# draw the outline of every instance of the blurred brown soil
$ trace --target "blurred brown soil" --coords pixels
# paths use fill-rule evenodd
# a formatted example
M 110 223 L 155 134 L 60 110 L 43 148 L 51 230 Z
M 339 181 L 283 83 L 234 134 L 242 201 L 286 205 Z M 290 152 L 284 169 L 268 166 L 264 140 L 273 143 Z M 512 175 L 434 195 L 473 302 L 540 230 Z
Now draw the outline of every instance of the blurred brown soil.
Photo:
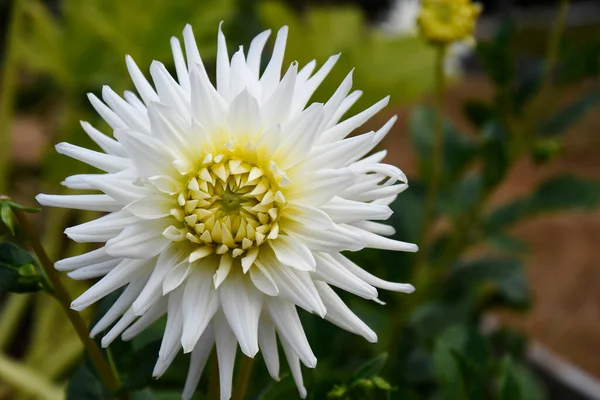
M 531 280 L 535 295 L 535 306 L 527 316 L 503 315 L 502 321 L 525 331 L 560 355 L 600 378 L 600 281 L 600 253 L 598 248 L 600 236 L 600 211 L 593 213 L 573 213 L 535 218 L 520 225 L 513 230 L 516 235 L 530 243 L 531 251 L 527 257 L 527 273 Z M 600 134 L 600 112 L 593 115 L 589 115 L 568 134 L 563 154 L 559 160 L 550 167 L 537 167 L 528 162 L 522 162 L 514 168 L 506 182 L 493 199 L 492 203 L 499 203 L 515 196 L 527 194 L 537 182 L 555 172 L 566 171 L 584 176 L 600 178 Z M 30 118 L 17 118 L 14 124 L 12 150 L 14 163 L 23 166 L 37 165 L 51 135 L 43 121 Z M 378 126 L 394 113 L 398 113 L 400 118 L 386 140 L 385 146 L 389 151 L 388 161 L 399 166 L 410 176 L 415 174 L 415 158 L 410 147 L 406 125 L 408 109 L 394 109 L 374 120 L 372 127 Z M 461 105 L 464 100 L 474 98 L 488 98 L 492 95 L 489 85 L 481 78 L 468 78 L 453 85 L 447 92 L 448 113 L 458 119 L 459 125 L 466 126 L 461 119 Z
M 526 332 L 561 356 L 600 378 L 600 284 L 600 210 L 592 213 L 575 213 L 541 216 L 523 223 L 514 228 L 513 233 L 530 244 L 531 250 L 526 256 L 527 274 L 532 283 L 535 304 L 527 315 L 501 315 L 502 322 Z M 513 197 L 527 194 L 540 181 L 552 174 L 559 172 L 567 172 L 587 177 L 600 178 L 600 113 L 596 111 L 595 115 L 588 115 L 567 134 L 563 152 L 559 159 L 550 166 L 536 166 L 526 160 L 515 166 L 508 178 L 492 199 L 491 204 L 498 204 Z M 389 150 L 388 161 L 398 165 L 410 176 L 415 174 L 415 158 L 410 146 L 406 123 L 408 112 L 403 109 L 390 111 L 399 113 L 400 119 L 386 139 L 385 147 Z M 483 79 L 471 77 L 453 85 L 446 94 L 447 113 L 458 119 L 458 124 L 464 126 L 460 107 L 464 100 L 474 98 L 483 99 L 491 97 L 491 88 Z

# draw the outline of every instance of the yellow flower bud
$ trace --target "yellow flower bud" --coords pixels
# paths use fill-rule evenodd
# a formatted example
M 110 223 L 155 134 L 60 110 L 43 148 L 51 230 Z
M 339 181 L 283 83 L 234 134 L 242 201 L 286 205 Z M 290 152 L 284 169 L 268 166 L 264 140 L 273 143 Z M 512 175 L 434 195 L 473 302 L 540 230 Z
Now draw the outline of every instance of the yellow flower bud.
M 421 35 L 429 41 L 438 44 L 448 44 L 453 42 L 472 39 L 477 19 L 481 11 L 481 6 L 469 0 L 422 0 L 422 8 L 418 20 Z

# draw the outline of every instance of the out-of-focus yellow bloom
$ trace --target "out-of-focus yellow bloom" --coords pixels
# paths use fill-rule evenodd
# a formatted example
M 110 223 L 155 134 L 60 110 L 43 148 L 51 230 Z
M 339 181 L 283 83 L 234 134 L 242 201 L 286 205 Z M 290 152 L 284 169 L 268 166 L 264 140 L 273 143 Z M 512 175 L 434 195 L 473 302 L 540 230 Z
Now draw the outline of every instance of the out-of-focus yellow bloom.
M 422 8 L 418 20 L 418 24 L 422 35 L 429 41 L 438 44 L 448 44 L 453 42 L 472 39 L 477 19 L 481 11 L 481 6 L 469 0 L 422 0 Z

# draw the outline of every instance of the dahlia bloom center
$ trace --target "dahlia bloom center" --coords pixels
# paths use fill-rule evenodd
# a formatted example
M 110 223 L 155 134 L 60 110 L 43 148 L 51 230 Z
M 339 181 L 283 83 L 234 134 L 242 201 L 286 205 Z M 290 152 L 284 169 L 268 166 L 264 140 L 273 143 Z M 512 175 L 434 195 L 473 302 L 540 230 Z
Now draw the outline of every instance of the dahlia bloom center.
M 177 219 L 179 226 L 172 225 L 164 232 L 164 236 L 174 241 L 187 240 L 195 244 L 200 245 L 203 253 L 225 254 L 230 251 L 233 258 L 238 258 L 269 240 L 277 239 L 279 232 L 278 222 L 285 204 L 285 198 L 278 186 L 261 167 L 237 157 L 219 154 L 214 157 L 209 153 L 204 158 L 200 167 L 194 172 L 180 192 L 176 194 L 178 207 L 171 209 L 171 215 Z

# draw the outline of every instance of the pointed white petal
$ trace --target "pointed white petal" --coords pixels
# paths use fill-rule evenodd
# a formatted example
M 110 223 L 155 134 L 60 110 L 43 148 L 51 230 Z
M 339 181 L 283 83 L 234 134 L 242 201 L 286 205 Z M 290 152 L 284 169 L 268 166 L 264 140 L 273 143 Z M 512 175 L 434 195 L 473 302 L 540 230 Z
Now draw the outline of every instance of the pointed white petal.
M 212 326 L 208 326 L 199 340 L 196 346 L 191 353 L 190 365 L 182 394 L 182 400 L 190 400 L 193 396 L 199 382 L 209 356 L 211 351 L 214 346 L 215 340 L 214 334 Z
M 47 206 L 85 210 L 109 212 L 119 211 L 122 206 L 117 201 L 106 195 L 57 195 L 37 194 L 36 199 L 42 206 Z
M 227 400 L 231 399 L 233 372 L 237 348 L 237 342 L 234 334 L 229 326 L 225 317 L 221 311 L 215 315 L 213 325 L 215 336 L 217 354 L 219 371 L 220 391 L 220 400 Z
M 273 250 L 278 260 L 283 264 L 297 269 L 301 271 L 314 271 L 316 264 L 313 254 L 302 242 L 294 239 L 287 235 L 279 235 L 277 239 L 268 241 L 268 243 Z
M 269 373 L 271 377 L 277 381 L 279 381 L 279 370 L 280 368 L 278 350 L 276 336 L 275 327 L 266 313 L 263 313 L 260 318 L 258 334 L 258 339 L 261 352 Z

